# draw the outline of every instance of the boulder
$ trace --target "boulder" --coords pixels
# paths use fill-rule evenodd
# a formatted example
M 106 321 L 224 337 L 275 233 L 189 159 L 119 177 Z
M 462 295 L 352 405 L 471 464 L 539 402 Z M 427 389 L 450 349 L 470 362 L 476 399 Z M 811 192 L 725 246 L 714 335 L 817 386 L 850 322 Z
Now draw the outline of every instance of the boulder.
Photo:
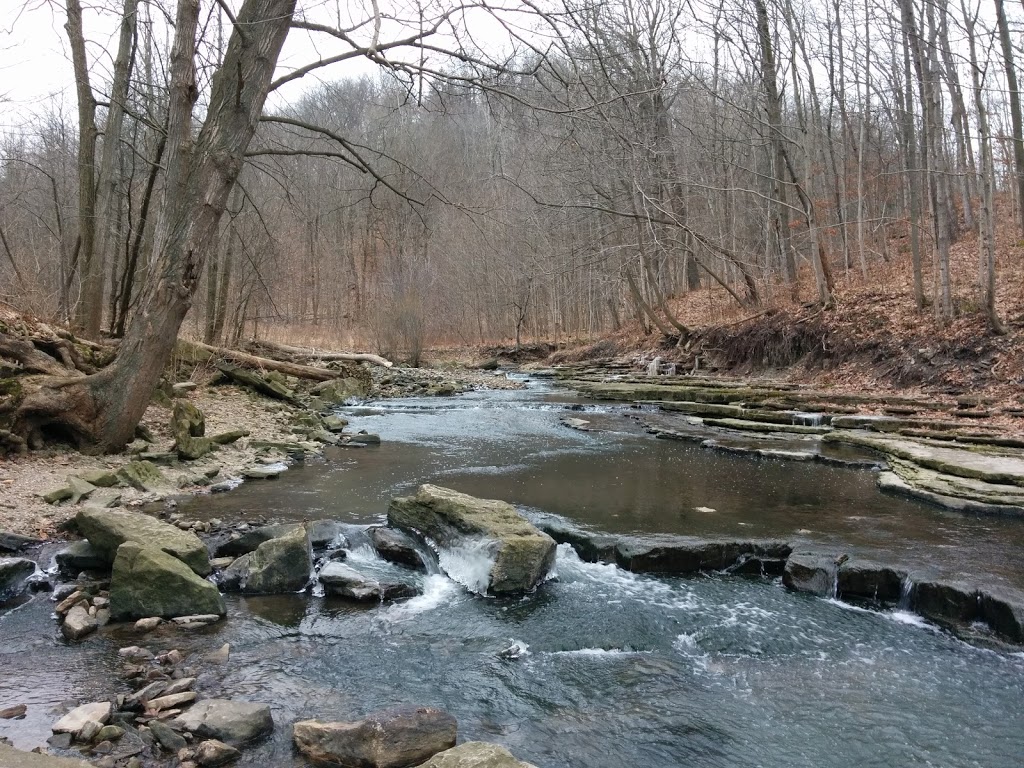
M 783 577 L 783 584 L 788 588 L 795 591 L 806 592 L 819 596 L 834 596 L 838 571 L 837 560 L 836 556 L 817 553 L 794 553 L 788 558 Z
M 374 549 L 381 558 L 390 562 L 422 570 L 426 569 L 423 559 L 411 538 L 400 531 L 382 526 L 377 526 L 369 529 L 367 533 Z
M 439 752 L 449 749 L 456 744 L 457 721 L 449 714 L 438 709 L 422 707 L 418 708 L 405 708 L 375 713 L 357 722 L 323 722 L 315 720 L 296 722 L 293 727 L 293 740 L 300 751 L 313 760 L 358 768 L 398 768 L 419 765 Z
M 59 572 L 63 575 L 73 577 L 83 571 L 108 571 L 111 562 L 86 540 L 72 543 L 55 555 L 55 561 Z
M 20 594 L 27 580 L 35 571 L 35 563 L 31 560 L 23 558 L 0 558 L 0 600 L 5 600 Z
M 82 500 L 88 498 L 93 492 L 97 490 L 97 487 L 79 477 L 69 475 L 67 488 L 72 492 L 69 500 L 72 505 L 77 504 Z
M 223 615 L 227 612 L 224 602 L 215 585 L 199 577 L 180 560 L 159 549 L 129 541 L 119 546 L 113 566 L 110 591 L 110 612 L 115 620 L 137 619 L 158 616 L 165 618 L 203 613 Z
M 518 760 L 505 748 L 499 745 L 485 742 L 467 742 L 436 754 L 428 761 L 422 764 L 421 768 L 537 768 L 531 764 Z
M 788 557 L 792 548 L 787 542 L 771 540 L 762 541 L 712 540 L 689 537 L 666 537 L 648 538 L 626 537 L 615 545 L 615 562 L 623 569 L 639 573 L 685 574 L 732 569 L 748 563 L 784 559 Z
M 61 626 L 61 634 L 69 640 L 77 641 L 97 630 L 99 623 L 96 617 L 92 616 L 83 604 L 78 604 L 71 608 L 67 613 Z
M 112 704 L 108 701 L 85 704 L 73 709 L 56 722 L 51 729 L 53 733 L 68 733 L 77 737 L 88 722 L 94 722 L 102 725 L 107 723 L 112 713 Z
M 319 574 L 319 579 L 324 585 L 326 593 L 360 601 L 374 601 L 378 602 L 416 596 L 420 592 L 415 586 L 399 582 L 383 582 L 360 573 L 356 570 L 340 562 L 332 561 L 323 567 Z
M 518 514 L 513 506 L 504 501 L 479 499 L 448 489 L 431 485 L 422 485 L 414 496 L 393 499 L 388 512 L 389 525 L 412 535 L 429 539 L 444 551 L 476 549 L 476 556 L 485 555 L 491 562 L 485 583 L 480 584 L 485 590 L 496 594 L 519 593 L 532 590 L 546 578 L 554 563 L 556 546 L 552 538 L 539 530 Z M 441 566 L 452 575 L 450 566 L 446 569 L 443 556 Z M 477 585 L 466 584 L 473 590 Z
M 280 537 L 292 532 L 301 527 L 299 523 L 283 523 L 263 526 L 249 530 L 235 538 L 229 539 L 216 548 L 215 553 L 216 557 L 224 557 L 228 556 L 237 557 L 252 552 L 261 544 L 274 538 Z
M 330 432 L 342 432 L 349 423 L 348 420 L 335 414 L 331 414 L 322 418 L 323 427 Z
M 299 526 L 283 536 L 265 541 L 246 557 L 238 589 L 250 594 L 272 594 L 296 592 L 307 586 L 313 566 L 312 552 L 308 536 L 304 528 Z M 234 565 L 227 572 L 234 571 Z
M 100 555 L 109 562 L 113 562 L 119 546 L 125 542 L 136 542 L 165 552 L 182 561 L 200 576 L 207 576 L 211 571 L 208 552 L 204 543 L 193 533 L 185 531 L 144 514 L 115 510 L 87 507 L 80 510 L 76 516 L 76 521 L 81 532 Z
M 855 558 L 845 562 L 839 567 L 837 583 L 838 596 L 845 600 L 849 598 L 894 604 L 899 603 L 904 591 L 904 582 L 907 578 L 907 573 L 888 566 L 865 560 Z
M 269 705 L 250 702 L 221 699 L 206 699 L 195 704 L 185 713 L 174 719 L 173 724 L 204 739 L 215 739 L 234 746 L 245 743 L 270 733 L 274 727 Z

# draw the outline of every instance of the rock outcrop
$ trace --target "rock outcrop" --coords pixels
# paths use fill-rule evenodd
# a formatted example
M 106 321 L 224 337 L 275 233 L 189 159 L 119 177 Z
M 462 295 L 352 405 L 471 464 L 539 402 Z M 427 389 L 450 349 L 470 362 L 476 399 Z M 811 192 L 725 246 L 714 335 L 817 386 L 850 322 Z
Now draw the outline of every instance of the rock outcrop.
M 315 761 L 361 768 L 401 768 L 419 765 L 438 753 L 455 746 L 458 725 L 452 716 L 438 709 L 422 707 L 397 709 L 373 714 L 362 720 L 354 722 L 323 722 L 315 720 L 296 722 L 293 727 L 293 738 L 298 750 Z
M 835 596 L 838 568 L 836 556 L 814 553 L 792 553 L 787 561 L 783 577 L 783 582 L 786 587 L 794 591 L 805 592 L 819 596 Z
M 512 505 L 504 501 L 479 499 L 453 490 L 431 485 L 422 485 L 414 496 L 394 498 L 389 508 L 388 521 L 391 526 L 427 540 L 442 550 L 441 567 L 452 575 L 444 560 L 444 551 L 473 550 L 476 556 L 483 555 L 492 561 L 484 589 L 495 594 L 521 593 L 532 590 L 546 578 L 554 563 L 556 545 L 552 538 L 535 527 L 519 514 Z

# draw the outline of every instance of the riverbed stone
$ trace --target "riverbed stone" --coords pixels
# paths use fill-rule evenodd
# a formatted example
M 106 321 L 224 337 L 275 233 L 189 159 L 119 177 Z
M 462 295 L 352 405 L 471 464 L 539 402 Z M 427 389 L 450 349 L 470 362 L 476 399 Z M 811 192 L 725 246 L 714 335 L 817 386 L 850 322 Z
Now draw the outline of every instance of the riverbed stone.
M 413 540 L 403 532 L 383 526 L 374 526 L 367 531 L 370 540 L 377 553 L 382 559 L 419 570 L 426 570 L 423 559 Z
M 85 507 L 76 514 L 76 521 L 80 530 L 102 557 L 112 563 L 119 547 L 125 542 L 134 542 L 166 552 L 183 562 L 201 577 L 211 573 L 209 554 L 205 545 L 194 533 L 183 531 L 172 525 L 165 523 L 145 514 L 116 510 Z
M 185 749 L 188 745 L 186 739 L 164 722 L 155 719 L 148 722 L 148 727 L 152 733 L 157 742 L 167 751 L 176 754 L 180 749 Z
M 1001 590 L 983 591 L 980 595 L 980 610 L 982 617 L 994 632 L 1003 638 L 1015 643 L 1024 643 L 1024 594 L 1017 592 L 1010 594 L 1005 593 Z
M 55 561 L 59 572 L 64 575 L 72 577 L 83 571 L 94 571 L 103 572 L 109 570 L 111 564 L 87 539 L 71 543 L 55 555 Z
M 924 580 L 916 583 L 913 590 L 913 604 L 915 611 L 921 615 L 942 625 L 951 626 L 965 624 L 981 617 L 981 602 L 980 595 L 974 587 L 965 583 Z
M 226 611 L 224 601 L 216 586 L 200 577 L 180 560 L 159 549 L 128 541 L 118 548 L 111 579 L 110 598 L 111 616 L 116 620 L 138 619 L 159 616 L 165 618 L 203 613 L 224 615 Z
M 67 613 L 61 626 L 61 634 L 69 640 L 75 641 L 80 640 L 97 630 L 99 626 L 97 618 L 89 613 L 88 609 L 81 603 L 72 607 Z
M 519 514 L 512 505 L 504 501 L 479 499 L 450 489 L 424 484 L 414 496 L 393 498 L 388 513 L 388 524 L 412 535 L 430 539 L 443 549 L 458 549 L 482 544 L 492 561 L 486 590 L 496 594 L 521 593 L 535 589 L 547 576 L 554 564 L 556 545 L 552 538 L 535 527 Z
M 28 547 L 41 544 L 43 540 L 37 537 L 30 536 L 4 531 L 0 531 L 0 552 L 15 554 Z
M 638 573 L 687 574 L 712 571 L 721 571 L 743 565 L 752 560 L 778 560 L 787 558 L 792 548 L 787 542 L 772 540 L 753 540 L 749 541 L 706 539 L 691 537 L 624 537 L 618 541 L 615 547 L 615 562 L 623 569 Z
M 344 525 L 338 521 L 327 519 L 306 522 L 304 526 L 309 536 L 311 545 L 314 550 L 319 550 L 346 545 L 347 541 L 344 535 Z
M 201 766 L 208 767 L 219 766 L 239 758 L 242 754 L 239 750 L 221 741 L 211 739 L 201 742 L 197 747 L 195 753 L 195 761 Z
M 400 582 L 383 582 L 363 574 L 341 562 L 333 561 L 324 566 L 319 573 L 319 579 L 324 586 L 326 593 L 359 601 L 375 601 L 379 602 L 412 597 L 419 595 L 419 589 L 411 584 Z
M 569 544 L 582 561 L 594 563 L 600 562 L 615 563 L 615 551 L 618 540 L 615 536 L 583 529 L 563 520 L 554 518 L 549 518 L 537 522 L 538 528 L 548 534 L 559 544 Z
M 837 585 L 838 596 L 845 600 L 851 598 L 881 603 L 894 604 L 899 603 L 905 589 L 904 584 L 908 577 L 906 572 L 890 566 L 859 558 L 852 558 L 841 565 L 838 570 Z
M 251 529 L 235 537 L 229 539 L 218 546 L 215 551 L 216 557 L 225 557 L 229 556 L 236 557 L 252 552 L 261 544 L 272 539 L 286 535 L 302 527 L 300 523 L 283 523 L 263 526 Z
M 112 703 L 107 701 L 89 703 L 76 707 L 59 719 L 51 728 L 53 733 L 68 733 L 77 738 L 88 722 L 97 722 L 102 726 L 108 722 L 112 713 Z
M 282 536 L 265 541 L 247 556 L 239 587 L 241 591 L 250 594 L 274 594 L 300 591 L 308 584 L 313 562 L 309 538 L 304 528 L 296 526 L 293 530 Z
M 401 768 L 418 765 L 434 755 L 456 745 L 457 725 L 455 718 L 441 710 L 426 707 L 397 709 L 372 714 L 362 720 L 353 722 L 325 722 L 314 720 L 296 722 L 293 727 L 293 739 L 298 749 L 313 760 L 361 768 Z
M 0 601 L 5 600 L 20 594 L 29 578 L 35 571 L 35 563 L 31 560 L 24 558 L 0 558 Z
M 438 753 L 419 768 L 536 768 L 536 766 L 517 759 L 505 748 L 499 745 L 486 742 L 473 742 L 464 743 L 447 750 Z
M 253 740 L 272 732 L 273 722 L 269 705 L 259 703 L 221 699 L 205 699 L 193 705 L 190 710 L 175 719 L 172 724 L 205 739 L 214 739 L 236 746 Z
M 803 552 L 790 554 L 783 575 L 783 584 L 792 591 L 805 592 L 819 596 L 834 596 L 838 571 L 837 556 L 827 554 Z

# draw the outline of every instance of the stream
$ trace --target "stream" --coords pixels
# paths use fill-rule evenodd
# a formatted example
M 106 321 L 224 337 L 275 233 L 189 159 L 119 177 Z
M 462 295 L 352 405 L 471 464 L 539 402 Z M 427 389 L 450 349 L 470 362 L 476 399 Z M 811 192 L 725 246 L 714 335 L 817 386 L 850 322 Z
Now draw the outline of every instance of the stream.
M 231 643 L 230 664 L 205 669 L 196 687 L 202 694 L 271 703 L 277 727 L 273 737 L 244 751 L 239 766 L 306 766 L 291 750 L 290 723 L 300 719 L 350 720 L 398 704 L 439 706 L 458 718 L 460 739 L 500 742 L 520 758 L 544 768 L 713 767 L 1020 766 L 1024 758 L 1024 654 L 974 647 L 904 611 L 870 611 L 787 591 L 779 583 L 715 575 L 683 579 L 635 575 L 604 564 L 583 563 L 567 546 L 559 546 L 555 578 L 525 598 L 481 599 L 440 574 L 421 575 L 423 594 L 405 602 L 367 608 L 335 598 L 300 596 L 228 597 L 228 619 L 199 632 L 146 636 L 147 647 L 203 653 Z M 813 549 L 877 556 L 929 574 L 1024 587 L 1024 526 L 1011 520 L 962 516 L 879 493 L 872 471 L 718 453 L 690 443 L 655 440 L 638 425 L 635 408 L 585 402 L 536 382 L 526 390 L 471 393 L 460 397 L 385 401 L 341 410 L 353 427 L 382 435 L 381 446 L 327 449 L 324 460 L 293 467 L 278 480 L 249 482 L 231 493 L 180 500 L 179 510 L 188 518 L 295 520 L 331 517 L 356 526 L 381 522 L 391 498 L 429 482 L 565 518 L 604 531 L 754 538 L 779 537 Z M 29 704 L 25 720 L 0 722 L 0 733 L 25 749 L 44 743 L 64 701 L 90 700 L 116 690 L 117 648 L 142 642 L 130 627 L 110 627 L 70 650 L 60 638 L 45 594 L 0 615 L 0 705 Z M 355 546 L 349 560 L 357 567 L 385 568 L 370 548 Z M 588 419 L 594 432 L 577 432 L 558 422 L 564 415 Z M 498 654 L 517 642 L 525 650 L 514 660 Z

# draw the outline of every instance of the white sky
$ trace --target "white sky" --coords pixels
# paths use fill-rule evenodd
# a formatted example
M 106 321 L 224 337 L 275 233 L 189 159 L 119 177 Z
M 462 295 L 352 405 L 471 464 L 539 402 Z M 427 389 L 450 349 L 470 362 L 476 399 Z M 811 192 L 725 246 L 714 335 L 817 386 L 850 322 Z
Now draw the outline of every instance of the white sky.
M 64 23 L 66 19 L 63 0 L 0 0 L 0 6 L 13 10 L 0 21 L 0 134 L 16 134 L 41 114 L 58 108 L 73 117 L 76 109 L 73 75 Z M 83 15 L 94 90 L 105 80 L 117 45 L 116 16 L 100 12 L 103 7 L 119 6 L 123 0 L 83 0 Z M 326 36 L 293 29 L 282 53 L 278 74 L 318 59 L 345 51 L 345 45 Z M 330 24 L 352 25 L 354 19 L 365 19 L 372 13 L 370 0 L 299 0 L 307 18 Z M 335 80 L 375 71 L 376 66 L 362 58 L 325 68 L 286 86 L 272 96 L 272 103 L 295 98 L 303 91 L 323 80 Z M 503 33 L 497 23 L 479 10 L 471 23 L 474 38 L 494 41 L 490 48 L 501 49 Z M 383 12 L 415 19 L 415 11 L 411 4 L 403 11 L 404 0 L 386 0 L 380 3 Z M 372 25 L 367 25 L 359 37 L 368 43 L 372 33 Z M 386 24 L 380 39 L 389 40 Z M 175 3 L 170 0 L 165 4 L 173 10 Z M 422 0 L 426 6 L 432 0 Z

